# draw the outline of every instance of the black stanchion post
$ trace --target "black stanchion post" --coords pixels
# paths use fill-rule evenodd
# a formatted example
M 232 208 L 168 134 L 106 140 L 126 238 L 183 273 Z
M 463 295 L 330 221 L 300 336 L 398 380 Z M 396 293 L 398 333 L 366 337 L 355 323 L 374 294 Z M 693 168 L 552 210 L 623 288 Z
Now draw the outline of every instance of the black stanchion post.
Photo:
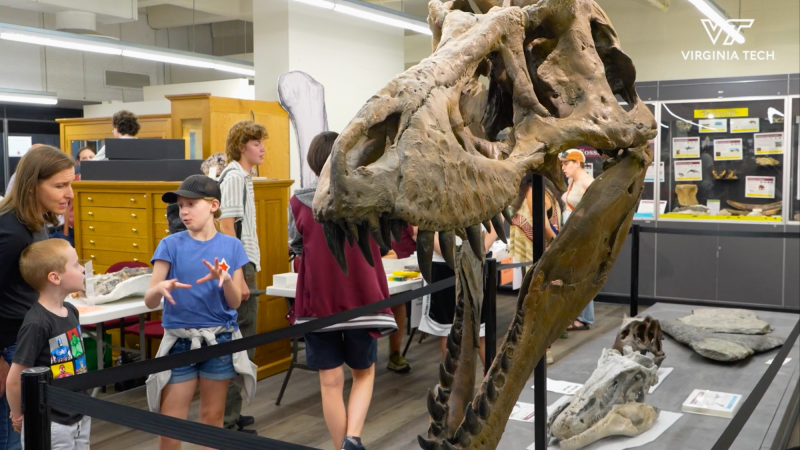
M 497 337 L 496 310 L 497 280 L 497 260 L 493 258 L 488 258 L 485 263 L 484 292 L 484 302 L 488 302 L 487 309 L 487 316 L 485 319 L 485 355 L 484 374 L 486 374 L 495 357 Z
M 534 369 L 535 441 L 535 450 L 547 450 L 547 434 L 546 430 L 547 418 L 547 407 L 546 380 L 547 374 L 546 359 L 543 355 Z M 544 226 L 550 226 L 546 223 L 545 206 L 545 190 L 543 177 L 537 174 L 533 176 L 532 189 L 533 257 L 534 262 L 538 261 L 543 255 L 545 247 L 545 231 Z
M 24 441 L 26 450 L 50 450 L 51 446 L 50 408 L 46 400 L 46 387 L 52 382 L 52 375 L 50 369 L 45 367 L 28 368 L 22 372 L 22 408 L 24 416 Z
M 632 228 L 631 267 L 630 314 L 631 317 L 638 315 L 638 304 L 639 266 L 640 244 L 640 225 L 634 224 Z

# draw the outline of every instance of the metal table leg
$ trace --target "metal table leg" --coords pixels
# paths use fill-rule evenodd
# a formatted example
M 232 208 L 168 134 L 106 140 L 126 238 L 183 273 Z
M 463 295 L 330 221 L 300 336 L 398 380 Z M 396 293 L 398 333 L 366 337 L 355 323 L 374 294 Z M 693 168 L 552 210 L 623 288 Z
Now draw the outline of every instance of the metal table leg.
M 104 337 L 103 322 L 96 324 L 95 334 L 96 348 L 97 366 L 97 370 L 102 370 L 104 367 Z M 96 397 L 99 391 L 100 391 L 100 387 L 93 388 L 92 397 Z
M 139 318 L 139 329 L 140 351 L 141 361 L 145 361 L 147 358 L 147 354 L 145 332 L 145 315 L 140 313 Z

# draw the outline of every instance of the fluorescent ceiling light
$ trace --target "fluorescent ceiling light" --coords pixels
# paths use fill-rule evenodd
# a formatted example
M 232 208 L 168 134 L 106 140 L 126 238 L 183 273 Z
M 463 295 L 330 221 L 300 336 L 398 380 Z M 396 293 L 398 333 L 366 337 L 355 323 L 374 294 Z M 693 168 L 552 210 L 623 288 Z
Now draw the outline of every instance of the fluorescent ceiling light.
M 732 25 L 728 22 L 724 12 L 711 0 L 688 0 L 709 19 L 713 21 L 717 26 L 722 28 L 734 41 L 740 44 L 745 42 L 744 36 Z
M 355 2 L 340 0 L 331 1 L 327 0 L 294 0 L 297 2 L 335 11 L 341 13 L 394 27 L 406 29 L 428 35 L 433 35 L 428 27 L 424 22 L 410 18 L 388 11 L 367 5 L 362 6 Z
M 255 76 L 255 71 L 251 68 L 220 64 L 214 64 L 214 69 L 223 71 L 245 75 L 250 76 Z
M 154 61 L 175 64 L 204 68 L 214 68 L 215 63 L 208 61 L 198 59 L 175 56 L 163 53 L 149 52 L 144 52 L 133 50 L 125 49 L 122 53 L 123 56 Z
M 55 47 L 83 51 L 107 54 L 112 55 L 122 55 L 122 49 L 115 47 L 84 43 L 79 40 L 56 39 L 28 34 L 9 32 L 3 30 L 0 34 L 0 39 L 33 44 Z
M 22 103 L 48 105 L 55 105 L 59 102 L 55 93 L 17 90 L 0 90 L 0 101 Z

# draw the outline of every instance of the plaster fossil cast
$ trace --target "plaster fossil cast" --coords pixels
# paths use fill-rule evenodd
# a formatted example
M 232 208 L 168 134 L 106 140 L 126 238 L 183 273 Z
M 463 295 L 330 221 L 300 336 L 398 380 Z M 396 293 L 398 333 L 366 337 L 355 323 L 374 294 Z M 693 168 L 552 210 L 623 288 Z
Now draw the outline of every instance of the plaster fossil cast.
M 473 381 L 453 374 L 474 372 L 475 358 L 455 357 L 471 353 L 464 350 L 465 320 L 455 318 L 447 355 L 440 369 L 440 385 L 427 402 L 433 421 L 419 444 L 426 449 L 489 449 L 497 446 L 514 405 L 537 360 L 601 288 L 623 244 L 642 191 L 645 171 L 653 159 L 648 140 L 656 136 L 655 120 L 634 89 L 635 67 L 619 47 L 619 40 L 607 16 L 593 0 L 517 0 L 431 1 L 428 20 L 433 34 L 434 54 L 396 77 L 370 99 L 342 131 L 321 174 L 313 206 L 316 221 L 322 222 L 329 248 L 345 273 L 344 244 L 357 244 L 370 262 L 369 237 L 387 245 L 407 221 L 419 227 L 417 246 L 420 271 L 429 281 L 435 231 L 438 235 L 445 262 L 455 266 L 454 234 L 461 234 L 482 260 L 481 223 L 502 230 L 502 221 L 524 175 L 530 171 L 548 176 L 558 187 L 565 188 L 557 154 L 582 143 L 598 149 L 604 159 L 604 171 L 589 188 L 571 218 L 523 282 L 515 319 L 475 398 Z M 460 286 L 465 304 L 470 303 L 469 286 Z M 628 104 L 627 111 L 620 106 L 615 94 Z M 489 78 L 488 90 L 479 79 L 481 75 Z M 480 14 L 471 13 L 471 3 L 480 8 Z M 474 304 L 461 310 L 479 311 Z
M 638 352 L 642 354 L 652 353 L 655 364 L 660 367 L 665 357 L 661 343 L 663 336 L 659 321 L 649 316 L 642 318 L 635 317 L 629 318 L 624 318 L 614 344 L 612 348 L 623 354 L 624 346 L 630 346 L 634 352 Z
M 697 205 L 698 203 L 696 196 L 698 190 L 698 186 L 694 184 L 682 184 L 675 186 L 675 191 L 677 195 L 678 204 L 685 207 Z
M 615 349 L 604 349 L 597 368 L 586 382 L 583 388 L 559 409 L 549 416 L 549 431 L 559 442 L 559 447 L 563 450 L 577 450 L 607 436 L 618 435 L 634 436 L 650 429 L 658 416 L 659 410 L 645 403 L 646 392 L 658 382 L 657 367 L 651 358 L 633 351 L 627 346 L 623 354 Z

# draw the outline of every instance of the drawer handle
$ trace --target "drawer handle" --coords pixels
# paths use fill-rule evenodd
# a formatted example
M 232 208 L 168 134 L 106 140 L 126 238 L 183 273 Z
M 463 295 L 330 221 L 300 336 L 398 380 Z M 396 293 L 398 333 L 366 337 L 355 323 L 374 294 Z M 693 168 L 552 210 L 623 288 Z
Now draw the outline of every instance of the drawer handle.
M 90 241 L 89 240 L 90 244 L 94 245 L 95 243 L 95 241 L 91 240 Z
M 136 233 L 137 231 L 136 227 L 135 229 L 134 227 L 132 230 L 133 233 Z
M 135 199 L 133 198 L 131 198 L 130 201 L 131 203 L 135 203 Z
M 89 201 L 93 201 L 92 197 L 87 197 L 88 202 Z
M 132 244 L 134 248 L 138 248 L 138 244 L 134 243 Z
M 167 218 L 167 214 L 165 214 L 164 217 Z
M 131 214 L 131 216 L 132 218 L 136 218 L 138 216 L 135 214 Z
M 93 212 L 89 211 L 88 214 L 88 215 L 93 216 Z
M 95 259 L 95 255 L 90 255 L 91 260 L 92 259 Z
M 166 229 L 165 232 L 166 234 L 170 234 L 169 229 Z
M 133 258 L 133 262 L 138 262 L 138 258 Z
M 91 230 L 94 230 L 94 227 L 93 226 L 89 226 L 90 231 Z

